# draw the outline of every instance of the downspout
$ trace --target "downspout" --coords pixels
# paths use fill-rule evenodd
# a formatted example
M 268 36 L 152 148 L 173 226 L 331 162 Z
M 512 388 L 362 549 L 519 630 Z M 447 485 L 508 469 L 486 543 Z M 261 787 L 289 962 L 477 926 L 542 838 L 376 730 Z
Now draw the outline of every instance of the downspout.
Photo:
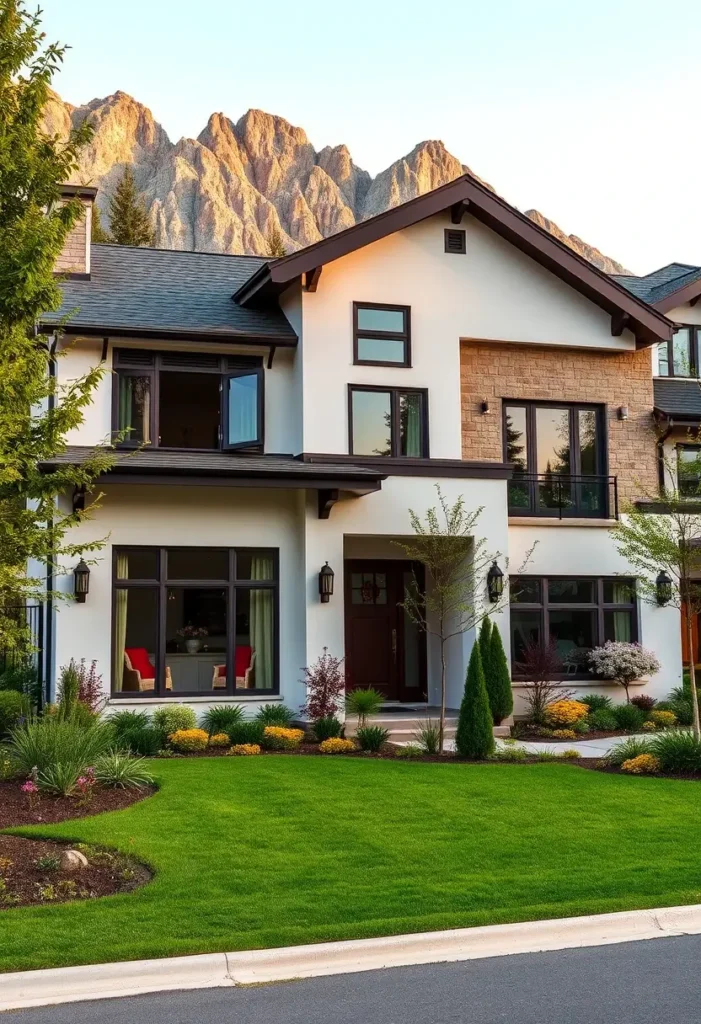
M 53 670 L 53 642 L 54 638 L 53 605 L 54 574 L 50 563 L 47 564 L 46 585 L 47 600 L 45 605 L 46 615 L 44 665 L 45 676 L 43 685 L 40 689 L 40 706 L 43 701 L 50 702 L 52 694 Z M 55 358 L 58 336 L 54 334 L 49 345 L 49 360 L 48 367 L 49 377 L 55 379 L 56 375 L 56 365 Z M 48 413 L 54 412 L 55 404 L 55 397 L 52 390 L 48 397 Z M 53 528 L 53 519 L 47 525 L 48 530 Z
M 661 498 L 666 488 L 665 483 L 665 471 L 664 444 L 670 435 L 674 427 L 674 420 L 670 416 L 667 421 L 667 428 L 660 434 L 658 434 L 657 443 L 658 478 L 658 482 Z

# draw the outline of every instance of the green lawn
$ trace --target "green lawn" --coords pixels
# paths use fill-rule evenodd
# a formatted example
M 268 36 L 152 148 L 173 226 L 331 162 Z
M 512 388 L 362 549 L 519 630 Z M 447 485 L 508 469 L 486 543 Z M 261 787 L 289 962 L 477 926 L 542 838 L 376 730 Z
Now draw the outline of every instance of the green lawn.
M 682 781 L 628 778 L 554 764 L 526 766 L 415 763 L 372 760 L 267 756 L 254 758 L 154 761 L 161 789 L 155 796 L 124 811 L 20 832 L 109 844 L 136 855 L 156 869 L 153 883 L 135 893 L 70 904 L 0 911 L 0 971 L 281 945 L 697 902 L 701 902 L 701 785 Z

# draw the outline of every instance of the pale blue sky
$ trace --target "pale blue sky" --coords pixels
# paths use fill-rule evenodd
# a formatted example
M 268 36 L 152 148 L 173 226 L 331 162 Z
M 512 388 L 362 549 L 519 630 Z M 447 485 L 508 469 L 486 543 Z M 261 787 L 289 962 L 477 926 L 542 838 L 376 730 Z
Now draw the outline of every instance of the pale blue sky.
M 123 89 L 148 106 L 172 138 L 198 135 L 212 111 L 222 111 L 234 121 L 250 107 L 260 107 L 303 127 L 316 147 L 346 142 L 356 162 L 374 174 L 427 138 L 442 138 L 449 150 L 521 209 L 534 207 L 640 274 L 674 259 L 701 264 L 699 98 L 701 94 L 701 4 L 692 0 L 524 0 L 391 2 L 387 0 L 353 0 L 349 3 L 304 3 L 281 0 L 120 0 L 106 5 L 90 0 L 43 0 L 46 35 L 73 46 L 54 85 L 64 98 L 76 104 Z

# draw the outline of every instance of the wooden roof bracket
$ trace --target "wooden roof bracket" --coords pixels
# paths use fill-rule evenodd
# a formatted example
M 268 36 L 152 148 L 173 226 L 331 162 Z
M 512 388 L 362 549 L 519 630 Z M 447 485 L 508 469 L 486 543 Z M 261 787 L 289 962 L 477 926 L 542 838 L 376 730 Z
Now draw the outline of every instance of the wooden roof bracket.
M 304 287 L 307 292 L 316 292 L 318 284 L 322 271 L 322 266 L 320 265 L 305 273 L 305 280 Z
M 339 489 L 320 489 L 318 492 L 318 517 L 320 520 L 325 519 L 329 519 L 331 510 L 339 498 Z
M 451 208 L 451 223 L 456 224 L 460 224 L 464 215 L 468 212 L 469 204 L 469 200 L 462 200 L 454 204 Z
M 620 312 L 612 315 L 611 322 L 611 335 L 614 337 L 620 337 L 625 329 L 629 327 L 631 318 L 629 314 Z

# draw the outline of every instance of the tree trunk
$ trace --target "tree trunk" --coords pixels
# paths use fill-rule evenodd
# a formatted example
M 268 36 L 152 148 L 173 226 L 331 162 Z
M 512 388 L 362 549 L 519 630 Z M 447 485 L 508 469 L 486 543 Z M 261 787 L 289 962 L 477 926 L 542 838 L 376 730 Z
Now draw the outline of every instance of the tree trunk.
M 446 670 L 445 647 L 446 640 L 441 637 L 441 701 L 439 725 L 439 753 L 443 755 L 444 749 L 445 720 L 446 712 Z
M 695 673 L 692 619 L 690 605 L 688 602 L 686 619 L 687 621 L 687 639 L 689 655 L 689 675 L 692 706 L 692 715 L 693 731 L 694 735 L 697 740 L 701 739 L 701 729 L 700 725 Z

